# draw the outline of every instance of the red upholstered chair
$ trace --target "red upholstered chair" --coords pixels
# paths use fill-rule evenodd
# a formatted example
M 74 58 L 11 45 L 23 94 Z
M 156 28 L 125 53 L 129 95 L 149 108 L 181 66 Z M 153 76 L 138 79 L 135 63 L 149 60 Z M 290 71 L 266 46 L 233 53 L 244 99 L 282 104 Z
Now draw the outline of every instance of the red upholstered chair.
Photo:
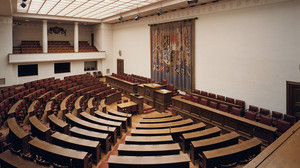
M 200 94 L 200 90 L 194 90 L 195 95 L 196 94 Z
M 245 111 L 245 118 L 250 119 L 248 120 L 256 121 L 256 113 L 251 111 Z
M 224 112 L 228 112 L 228 105 L 222 104 L 219 105 L 219 110 Z
M 186 100 L 190 100 L 191 99 L 191 95 L 189 94 L 185 94 L 184 99 Z
M 226 102 L 228 102 L 234 104 L 234 99 L 229 97 L 226 97 Z
M 209 93 L 209 97 L 212 98 L 216 99 L 216 94 L 213 93 Z
M 296 121 L 296 117 L 291 115 L 285 114 L 284 115 L 284 121 L 285 121 L 289 122 L 292 126 Z
M 131 108 L 131 112 L 134 113 L 138 112 L 137 111 L 137 106 L 132 106 Z
M 278 128 L 276 132 L 276 135 L 279 137 L 281 135 L 291 127 L 291 124 L 289 122 L 282 120 L 278 120 L 277 128 Z
M 123 103 L 124 101 L 124 103 L 128 102 L 128 99 L 124 99 Z
M 279 119 L 280 120 L 281 120 L 283 115 L 282 113 L 274 111 L 272 111 L 272 113 L 273 123 L 272 123 L 275 127 L 277 124 Z
M 270 114 L 270 110 L 262 108 L 260 108 L 260 115 L 264 115 L 269 116 Z
M 216 109 L 217 109 L 217 103 L 212 101 L 209 102 L 209 107 Z
M 204 96 L 208 96 L 208 93 L 205 91 L 201 91 L 200 95 Z
M 198 103 L 199 98 L 196 96 L 192 96 L 191 98 L 192 102 Z
M 223 101 L 225 101 L 225 96 L 219 95 L 217 95 L 217 99 Z
M 236 105 L 238 105 L 242 107 L 244 110 L 245 105 L 245 101 L 236 99 Z
M 178 94 L 177 90 L 174 88 L 174 84 L 169 84 L 167 89 L 171 91 L 172 91 L 172 96 L 174 96 Z
M 240 108 L 232 107 L 231 112 L 233 114 L 237 116 L 241 116 L 241 114 L 242 110 Z
M 202 98 L 201 97 L 200 104 L 206 106 L 207 106 L 208 101 L 206 100 L 208 99 Z
M 260 122 L 267 125 L 272 126 L 272 118 L 268 116 L 262 115 L 260 117 Z
M 163 79 L 161 83 L 162 85 L 166 85 L 167 84 L 167 80 L 165 79 Z
M 249 105 L 249 107 L 248 111 L 256 112 L 257 114 L 258 110 L 258 107 L 257 106 Z M 262 108 L 261 107 L 261 109 L 262 109 Z

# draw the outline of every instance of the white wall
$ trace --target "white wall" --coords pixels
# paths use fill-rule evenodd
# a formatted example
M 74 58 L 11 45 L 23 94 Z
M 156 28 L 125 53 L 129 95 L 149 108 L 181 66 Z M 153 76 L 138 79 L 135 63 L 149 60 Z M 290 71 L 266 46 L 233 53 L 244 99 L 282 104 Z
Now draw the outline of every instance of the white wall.
M 150 28 L 146 24 L 165 22 L 187 18 L 198 17 L 195 24 L 195 72 L 196 89 L 203 90 L 246 101 L 247 107 L 250 104 L 276 111 L 286 113 L 286 80 L 300 81 L 299 76 L 300 50 L 299 46 L 300 32 L 300 1 L 275 2 L 282 0 L 266 1 L 254 1 L 234 0 L 212 5 L 197 7 L 186 10 L 182 10 L 158 16 L 143 18 L 139 21 L 131 21 L 114 25 L 113 38 L 113 52 L 115 59 L 118 58 L 118 52 L 121 48 L 125 62 L 125 72 L 142 75 L 150 77 Z
M 0 85 L 0 87 L 9 85 L 13 85 L 16 81 L 10 76 L 13 76 L 14 71 L 12 65 L 10 64 L 8 64 L 8 54 L 11 53 L 12 53 L 12 46 L 13 42 L 12 35 L 12 17 L 8 17 L 0 16 L 0 60 L 0 78 L 5 78 L 5 85 Z

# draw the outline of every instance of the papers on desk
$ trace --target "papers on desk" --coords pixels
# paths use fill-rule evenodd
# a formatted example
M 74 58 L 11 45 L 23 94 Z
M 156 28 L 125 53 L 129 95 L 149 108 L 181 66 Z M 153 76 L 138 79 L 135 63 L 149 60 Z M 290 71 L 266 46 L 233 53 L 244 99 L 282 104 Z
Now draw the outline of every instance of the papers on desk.
M 159 90 L 165 93 L 169 92 L 169 90 L 163 89 Z
M 161 86 L 158 84 L 151 84 L 154 86 Z

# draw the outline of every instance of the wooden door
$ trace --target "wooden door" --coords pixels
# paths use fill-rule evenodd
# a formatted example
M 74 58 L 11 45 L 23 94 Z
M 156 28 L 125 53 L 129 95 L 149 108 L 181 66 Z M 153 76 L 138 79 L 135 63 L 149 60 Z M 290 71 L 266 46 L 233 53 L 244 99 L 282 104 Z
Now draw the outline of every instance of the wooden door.
M 296 82 L 287 81 L 287 114 L 291 115 L 296 116 L 297 120 L 297 122 L 300 118 L 300 83 Z
M 124 72 L 124 60 L 122 59 L 117 59 L 117 74 L 123 74 Z

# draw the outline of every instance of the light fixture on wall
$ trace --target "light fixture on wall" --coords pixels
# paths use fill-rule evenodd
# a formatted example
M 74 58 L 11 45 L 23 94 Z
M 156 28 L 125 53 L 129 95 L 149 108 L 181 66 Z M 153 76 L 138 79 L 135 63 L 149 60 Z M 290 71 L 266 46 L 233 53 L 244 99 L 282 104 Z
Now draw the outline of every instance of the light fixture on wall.
M 121 21 L 123 19 L 122 15 L 120 15 L 119 20 Z
M 193 4 L 198 3 L 198 0 L 188 0 L 188 2 L 187 0 L 188 4 Z
M 28 0 L 22 0 L 22 3 L 19 5 L 23 8 L 25 8 L 27 6 L 25 2 Z
M 140 19 L 140 18 L 138 4 L 137 6 L 138 13 L 137 16 L 133 19 L 137 21 Z
M 162 0 L 161 1 L 161 6 L 158 12 L 157 13 L 157 14 L 159 17 L 162 13 L 163 15 L 162 4 Z

